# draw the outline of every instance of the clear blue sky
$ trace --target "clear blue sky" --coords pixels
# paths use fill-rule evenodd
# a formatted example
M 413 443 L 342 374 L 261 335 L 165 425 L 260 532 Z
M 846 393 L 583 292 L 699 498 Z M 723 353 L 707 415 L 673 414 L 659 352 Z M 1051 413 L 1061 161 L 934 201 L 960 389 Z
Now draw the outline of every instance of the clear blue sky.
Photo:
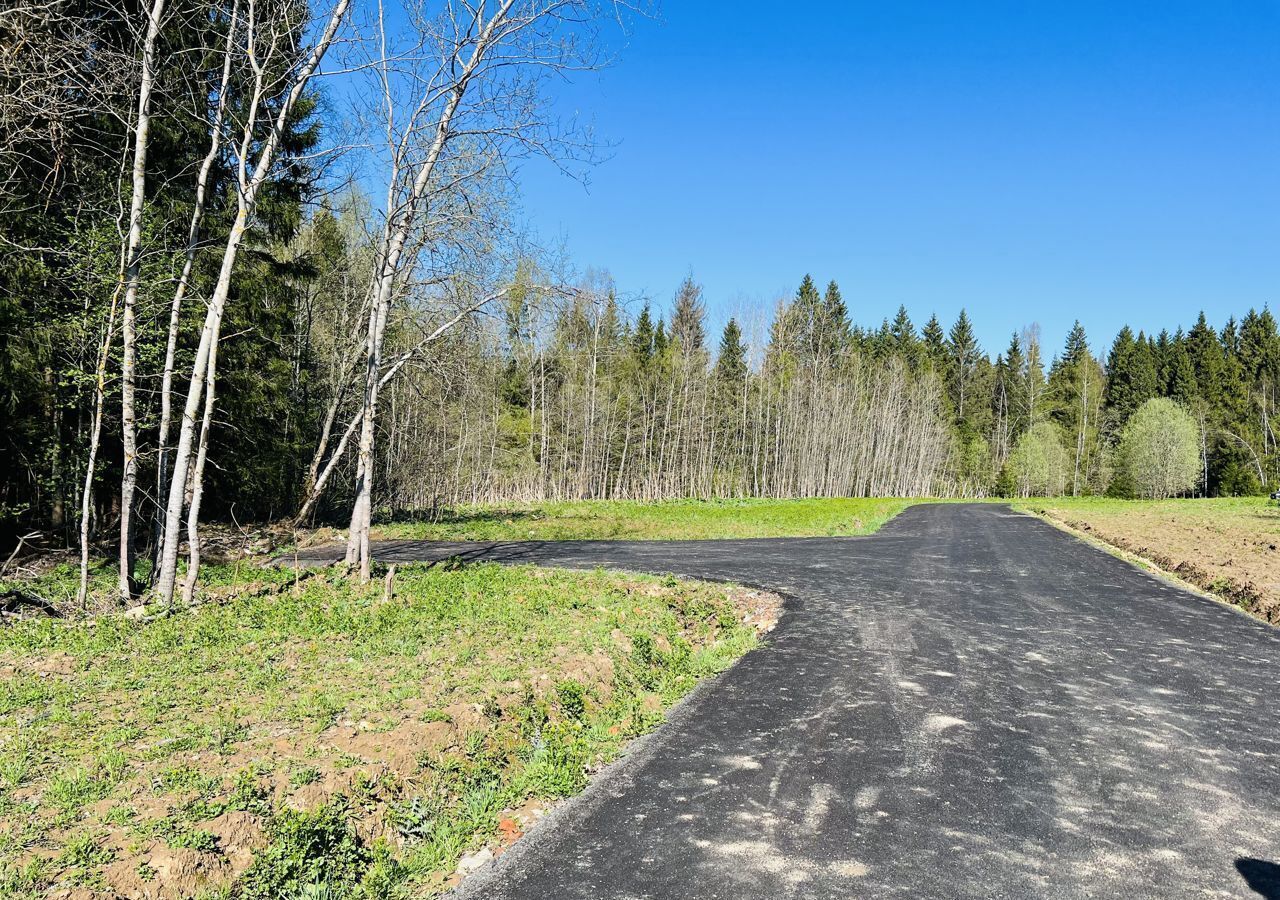
M 587 189 L 537 162 L 521 171 L 525 210 L 544 240 L 563 236 L 577 265 L 610 269 L 624 293 L 667 303 L 686 272 L 703 282 L 714 320 L 721 323 L 742 297 L 767 301 L 794 290 L 804 272 L 839 282 L 856 321 L 874 325 L 905 302 L 918 326 L 935 310 L 948 326 L 963 305 L 969 310 L 985 348 L 994 355 L 1017 327 L 1039 321 L 1047 351 L 1056 352 L 1073 319 L 1080 318 L 1100 351 L 1124 322 L 1146 330 L 1192 324 L 1201 307 L 1215 324 L 1263 303 L 1280 304 L 1280 1 L 1198 0 L 912 2 L 908 0 L 806 4 L 666 0 L 660 21 L 641 21 L 631 32 L 615 66 L 563 90 L 564 107 L 593 117 L 599 136 L 615 143 L 611 158 L 593 170 Z

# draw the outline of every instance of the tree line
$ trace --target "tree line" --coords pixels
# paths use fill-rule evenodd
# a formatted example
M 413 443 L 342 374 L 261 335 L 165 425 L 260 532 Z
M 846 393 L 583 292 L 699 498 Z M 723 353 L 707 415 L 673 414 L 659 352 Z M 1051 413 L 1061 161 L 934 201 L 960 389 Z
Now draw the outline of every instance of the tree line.
M 1255 494 L 1270 489 L 1280 464 L 1271 424 L 1280 362 L 1280 334 L 1270 310 L 1253 311 L 1215 331 L 1202 314 L 1191 329 L 1150 335 L 1123 327 L 1104 356 L 1095 356 L 1082 325 L 1077 321 L 1060 350 L 1046 354 L 1036 325 L 1019 330 L 994 359 L 980 347 L 967 312 L 945 327 L 934 314 L 919 328 L 904 307 L 875 329 L 854 324 L 835 281 L 822 290 L 806 275 L 794 295 L 772 308 L 729 319 L 718 339 L 708 335 L 701 287 L 687 278 L 666 311 L 645 304 L 628 316 L 607 280 L 531 320 L 529 310 L 508 306 L 496 322 L 460 334 L 447 372 L 418 371 L 401 384 L 383 505 L 389 510 L 414 511 L 467 502 L 541 499 L 790 496 L 954 496 L 1107 495 L 1116 497 Z

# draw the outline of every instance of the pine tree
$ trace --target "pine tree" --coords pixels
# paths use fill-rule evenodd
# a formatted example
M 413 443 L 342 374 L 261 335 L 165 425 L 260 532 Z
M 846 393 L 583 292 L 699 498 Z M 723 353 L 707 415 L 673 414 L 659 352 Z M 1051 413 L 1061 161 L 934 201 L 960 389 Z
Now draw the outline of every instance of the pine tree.
M 1026 399 L 1026 414 L 1029 428 L 1040 421 L 1044 412 L 1044 398 L 1047 390 L 1040 339 L 1039 326 L 1034 323 L 1024 329 L 1021 342 L 1026 358 L 1026 364 L 1024 374 L 1024 395 Z
M 1102 370 L 1090 351 L 1085 330 L 1077 320 L 1067 337 L 1062 356 L 1054 361 L 1049 375 L 1049 392 L 1052 406 L 1051 415 L 1068 437 L 1069 453 L 1072 458 L 1072 494 L 1077 495 L 1104 488 L 1098 441 L 1104 379 Z
M 661 316 L 654 331 L 653 346 L 653 352 L 654 356 L 660 359 L 666 354 L 670 341 L 668 336 L 664 319 Z
M 1118 440 L 1120 431 L 1131 416 L 1147 397 L 1139 397 L 1139 391 L 1135 387 L 1135 371 L 1137 339 L 1129 326 L 1124 325 L 1114 340 L 1107 359 L 1104 399 L 1109 434 L 1112 440 Z
M 1193 367 L 1199 396 L 1213 408 L 1221 399 L 1224 360 L 1223 347 L 1217 334 L 1207 323 L 1205 314 L 1201 312 L 1196 324 L 1187 335 L 1185 342 L 1187 352 Z
M 1167 339 L 1163 355 L 1165 361 L 1161 376 L 1162 389 L 1165 396 L 1189 406 L 1198 399 L 1198 388 L 1194 367 L 1187 349 L 1184 335 L 1180 329 L 1172 338 Z
M 1030 427 L 1030 417 L 1023 388 L 1025 376 L 1026 360 L 1018 333 L 1014 332 L 1011 337 L 1009 345 L 1003 357 L 1003 369 L 998 372 L 997 389 L 1007 405 L 1010 441 L 1015 442 L 1020 435 Z
M 822 358 L 833 364 L 849 347 L 851 342 L 851 328 L 848 312 L 836 281 L 832 280 L 828 284 L 823 300 L 820 319 L 820 351 Z
M 918 365 L 920 353 L 919 340 L 912 322 L 904 305 L 900 305 L 897 313 L 890 327 L 890 335 L 894 352 L 909 365 L 914 368 Z

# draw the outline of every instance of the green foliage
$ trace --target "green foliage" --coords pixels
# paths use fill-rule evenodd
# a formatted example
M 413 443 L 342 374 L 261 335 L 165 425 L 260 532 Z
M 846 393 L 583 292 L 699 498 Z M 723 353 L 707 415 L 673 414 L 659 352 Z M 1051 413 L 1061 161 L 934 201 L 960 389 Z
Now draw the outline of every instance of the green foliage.
M 352 895 L 372 861 L 372 855 L 357 837 L 349 821 L 347 806 L 338 800 L 308 812 L 299 812 L 286 808 L 279 811 L 271 825 L 271 844 L 258 854 L 238 885 L 238 894 L 246 900 L 273 900 L 284 897 L 313 897 L 323 890 L 326 896 L 345 897 Z
M 1013 494 L 1023 497 L 1042 496 L 1055 496 L 1064 492 L 1071 471 L 1068 456 L 1062 445 L 1057 427 L 1050 422 L 1039 422 L 1020 438 L 1008 462 L 1008 486 Z
M 1197 423 L 1183 407 L 1168 398 L 1153 398 L 1144 403 L 1131 418 L 1123 433 L 1120 444 L 1120 456 L 1127 481 L 1135 495 L 1148 499 L 1163 499 L 1185 493 L 1193 489 L 1201 476 L 1200 435 Z

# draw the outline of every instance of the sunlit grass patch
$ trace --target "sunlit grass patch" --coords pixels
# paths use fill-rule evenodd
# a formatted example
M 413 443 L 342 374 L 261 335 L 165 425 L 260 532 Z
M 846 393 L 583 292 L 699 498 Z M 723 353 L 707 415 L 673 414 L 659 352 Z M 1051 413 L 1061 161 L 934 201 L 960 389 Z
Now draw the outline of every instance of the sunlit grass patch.
M 0 895 L 27 898 L 77 884 L 122 890 L 122 879 L 151 883 L 179 867 L 192 874 L 181 890 L 215 897 L 235 881 L 241 896 L 273 896 L 301 885 L 334 896 L 391 896 L 407 884 L 425 893 L 440 888 L 460 855 L 497 830 L 507 812 L 534 798 L 552 799 L 573 793 L 630 738 L 659 723 L 665 708 L 756 644 L 756 629 L 742 622 L 741 591 L 668 579 L 480 565 L 446 569 L 411 566 L 399 569 L 391 602 L 384 602 L 381 583 L 361 589 L 336 573 L 314 573 L 295 582 L 290 573 L 247 565 L 225 579 L 232 585 L 276 584 L 281 590 L 227 598 L 142 625 L 109 615 L 88 622 L 34 620 L 13 624 L 0 636 Z M 342 875 L 315 884 L 319 870 Z
M 495 540 L 638 539 L 715 539 L 765 537 L 862 535 L 871 533 L 913 502 L 905 499 L 861 498 L 678 500 L 656 502 L 600 500 L 464 506 L 416 521 L 390 520 L 376 526 L 376 536 L 387 539 Z

